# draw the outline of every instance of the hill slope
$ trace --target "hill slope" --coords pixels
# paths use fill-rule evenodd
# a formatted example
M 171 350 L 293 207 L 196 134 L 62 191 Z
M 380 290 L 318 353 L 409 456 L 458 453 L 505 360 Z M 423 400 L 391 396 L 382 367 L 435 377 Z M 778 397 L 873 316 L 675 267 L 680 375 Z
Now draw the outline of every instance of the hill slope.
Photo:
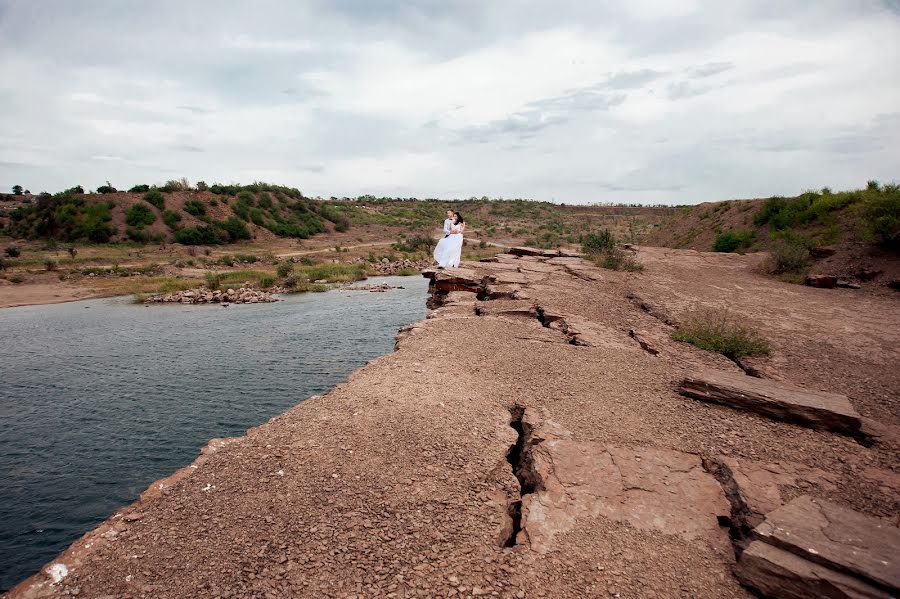
M 774 197 L 766 199 L 736 200 L 702 204 L 681 208 L 677 214 L 647 236 L 647 244 L 652 245 L 708 251 L 740 252 L 749 251 L 778 250 L 786 247 L 809 253 L 809 259 L 820 259 L 811 268 L 812 272 L 837 275 L 863 282 L 877 278 L 887 283 L 900 277 L 900 188 L 896 184 L 880 185 L 872 181 L 866 189 L 834 193 L 825 189 L 820 192 L 808 192 L 792 198 Z
M 190 245 L 226 243 L 246 239 L 266 239 L 274 236 L 304 238 L 329 230 L 346 230 L 350 222 L 324 203 L 305 198 L 297 189 L 261 184 L 245 186 L 220 187 L 214 191 L 183 191 L 165 192 L 154 189 L 144 192 L 118 192 L 99 194 L 83 194 L 77 188 L 53 195 L 45 194 L 32 198 L 5 196 L 10 201 L 0 215 L 0 231 L 12 237 L 26 239 L 49 238 L 65 242 L 86 241 L 101 243 L 125 240 L 185 243 Z

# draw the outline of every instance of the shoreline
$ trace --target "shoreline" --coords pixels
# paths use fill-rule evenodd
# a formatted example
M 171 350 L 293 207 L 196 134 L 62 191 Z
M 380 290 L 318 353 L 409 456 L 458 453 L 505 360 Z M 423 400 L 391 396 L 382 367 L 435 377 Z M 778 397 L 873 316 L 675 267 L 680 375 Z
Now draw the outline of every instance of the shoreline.
M 899 376 L 888 367 L 893 358 L 869 349 L 899 347 L 896 307 L 890 300 L 790 285 L 755 275 L 746 257 L 638 247 L 646 271 L 636 274 L 604 270 L 573 257 L 500 255 L 496 261 L 425 273 L 431 280 L 428 317 L 398 330 L 394 352 L 375 358 L 325 394 L 314 395 L 240 437 L 210 441 L 193 463 L 152 484 L 137 502 L 123 508 L 13 590 L 8 597 L 59 597 L 69 593 L 166 597 L 263 595 L 317 597 L 447 596 L 578 597 L 625 592 L 650 597 L 666 596 L 675 588 L 695 597 L 751 597 L 735 573 L 743 532 L 802 495 L 833 502 L 885 525 L 900 494 L 895 466 L 900 452 L 887 432 L 868 447 L 849 436 L 686 398 L 676 390 L 679 380 L 709 368 L 749 379 L 730 359 L 672 340 L 668 316 L 679 319 L 692 303 L 715 307 L 728 297 L 733 310 L 753 318 L 772 344 L 773 356 L 753 362 L 766 377 L 810 389 L 845 394 L 865 420 L 897 428 L 897 407 L 890 398 Z

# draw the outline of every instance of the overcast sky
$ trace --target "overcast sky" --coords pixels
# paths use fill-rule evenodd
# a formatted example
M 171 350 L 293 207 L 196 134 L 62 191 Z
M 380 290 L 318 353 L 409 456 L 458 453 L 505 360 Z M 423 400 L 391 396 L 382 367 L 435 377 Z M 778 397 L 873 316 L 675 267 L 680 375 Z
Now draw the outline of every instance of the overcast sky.
M 616 201 L 681 203 L 792 193 L 827 185 L 837 189 L 863 186 L 867 179 L 900 180 L 900 0 L 515 0 L 350 0 L 229 2 L 192 0 L 0 0 L 0 189 L 19 183 L 36 193 L 80 184 L 92 189 L 107 180 L 119 188 L 185 176 L 192 181 L 248 182 L 260 180 L 298 187 L 309 195 L 384 195 L 430 197 L 525 197 L 566 202 Z

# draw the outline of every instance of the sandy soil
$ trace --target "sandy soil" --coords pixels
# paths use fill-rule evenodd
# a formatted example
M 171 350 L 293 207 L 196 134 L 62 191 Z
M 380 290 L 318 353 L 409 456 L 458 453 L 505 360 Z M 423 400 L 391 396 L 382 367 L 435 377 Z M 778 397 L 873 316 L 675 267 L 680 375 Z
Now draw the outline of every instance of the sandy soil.
M 671 329 L 653 314 L 680 318 L 693 304 L 727 304 L 756 322 L 772 341 L 775 353 L 758 367 L 788 382 L 846 393 L 859 412 L 896 428 L 900 313 L 895 298 L 862 296 L 849 290 L 816 290 L 761 278 L 750 271 L 752 257 L 649 248 L 638 252 L 647 269 L 639 274 L 605 271 L 573 259 L 503 258 L 497 263 L 469 263 L 445 276 L 459 276 L 459 290 L 493 277 L 481 302 L 468 291 L 453 291 L 426 320 L 400 333 L 397 352 L 375 360 L 328 394 L 311 398 L 241 438 L 213 444 L 193 466 L 152 486 L 141 502 L 120 511 L 10 596 L 149 597 L 588 597 L 750 597 L 732 574 L 734 557 L 727 529 L 728 501 L 706 464 L 711 459 L 779 475 L 764 493 L 769 509 L 805 492 L 878 517 L 895 517 L 900 503 L 897 447 L 887 440 L 867 448 L 854 439 L 687 399 L 674 391 L 679 379 L 703 367 L 741 372 L 728 359 L 670 340 Z M 660 353 L 653 356 L 628 335 L 632 328 Z M 67 575 L 54 585 L 48 572 L 64 563 Z M 516 478 L 507 457 L 527 454 Z M 515 536 L 514 508 L 521 501 L 521 528 Z M 628 295 L 653 305 L 650 314 Z

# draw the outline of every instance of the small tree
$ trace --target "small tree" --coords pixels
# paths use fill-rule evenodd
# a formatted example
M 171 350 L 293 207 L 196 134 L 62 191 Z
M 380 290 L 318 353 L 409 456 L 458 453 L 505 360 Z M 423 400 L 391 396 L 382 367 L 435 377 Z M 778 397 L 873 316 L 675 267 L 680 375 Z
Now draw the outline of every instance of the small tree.
M 199 191 L 206 191 L 210 188 L 209 187 L 205 181 L 198 181 L 196 184 L 196 189 Z
M 15 195 L 22 195 L 23 193 L 23 187 L 20 185 L 16 185 L 12 186 L 12 193 Z
M 12 258 L 19 257 L 21 253 L 21 251 L 17 246 L 11 245 L 5 248 L 5 253 L 7 256 Z

